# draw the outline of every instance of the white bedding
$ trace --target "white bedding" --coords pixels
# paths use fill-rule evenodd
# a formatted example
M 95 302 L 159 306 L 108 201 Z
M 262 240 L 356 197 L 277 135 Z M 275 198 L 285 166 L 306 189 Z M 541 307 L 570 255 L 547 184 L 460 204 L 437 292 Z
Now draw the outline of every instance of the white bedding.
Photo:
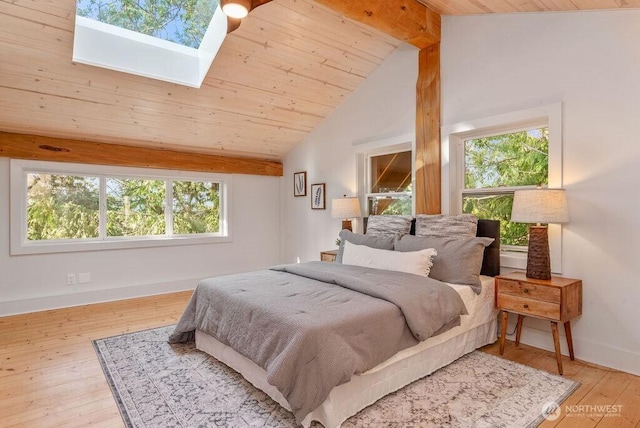
M 477 296 L 469 286 L 449 284 L 462 298 L 469 314 L 461 317 L 461 325 L 410 348 L 403 350 L 384 362 L 364 373 L 353 376 L 350 382 L 335 387 L 322 405 L 308 415 L 303 422 L 303 426 L 308 427 L 313 420 L 319 421 L 327 428 L 339 427 L 349 417 L 386 395 L 454 361 L 461 356 L 496 340 L 497 311 L 494 304 L 494 278 L 482 276 L 482 292 Z M 196 347 L 214 357 L 240 373 L 252 384 L 266 393 L 282 406 L 290 410 L 288 403 L 279 391 L 266 381 L 266 372 L 259 366 L 209 335 L 197 329 L 196 334 Z

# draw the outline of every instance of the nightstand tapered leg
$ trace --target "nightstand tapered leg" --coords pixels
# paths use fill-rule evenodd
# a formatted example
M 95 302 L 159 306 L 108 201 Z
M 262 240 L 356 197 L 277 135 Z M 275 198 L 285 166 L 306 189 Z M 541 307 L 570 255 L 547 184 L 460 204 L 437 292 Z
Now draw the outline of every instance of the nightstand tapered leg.
M 500 344 L 500 355 L 503 355 L 504 351 L 505 342 L 507 329 L 508 316 L 508 312 L 504 311 L 502 313 L 501 331 Z
M 554 342 L 557 362 L 559 374 L 563 375 L 562 362 L 562 357 L 560 345 L 559 334 L 558 329 L 557 322 L 551 320 L 551 327 L 553 335 Z
M 525 316 L 520 314 L 518 315 L 517 326 L 516 335 L 516 339 L 515 343 L 516 347 L 519 346 L 520 342 L 523 320 Z
M 573 347 L 571 330 L 570 321 L 568 321 L 564 323 L 564 327 L 570 356 L 570 360 L 574 360 L 574 352 Z

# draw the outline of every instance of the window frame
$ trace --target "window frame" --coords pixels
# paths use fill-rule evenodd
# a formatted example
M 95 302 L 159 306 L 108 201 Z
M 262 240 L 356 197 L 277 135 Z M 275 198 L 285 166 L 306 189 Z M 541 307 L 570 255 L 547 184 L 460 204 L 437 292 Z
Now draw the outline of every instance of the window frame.
M 404 135 L 397 137 L 388 139 L 372 141 L 359 144 L 355 147 L 357 154 L 358 194 L 362 195 L 360 198 L 361 207 L 365 207 L 364 212 L 364 216 L 369 216 L 369 211 L 368 199 L 372 196 L 402 196 L 409 195 L 411 202 L 411 215 L 415 214 L 415 139 L 413 135 Z M 392 154 L 407 151 L 411 151 L 411 192 L 394 192 L 374 193 L 370 192 L 371 188 L 371 157 Z
M 231 230 L 231 208 L 232 176 L 228 174 L 209 173 L 111 166 L 12 159 L 10 163 L 10 222 L 11 226 L 10 249 L 11 255 L 17 255 L 106 250 L 215 243 L 232 241 Z M 119 178 L 204 181 L 220 183 L 220 232 L 183 235 L 172 235 L 172 224 L 167 226 L 165 235 L 106 237 L 106 189 L 104 185 L 107 178 Z M 100 182 L 100 230 L 98 238 L 31 241 L 27 239 L 27 175 L 30 171 L 48 174 L 97 176 Z M 172 221 L 173 213 L 172 205 L 165 206 L 165 222 Z M 172 197 L 172 191 L 167 191 L 164 198 L 168 202 Z M 165 181 L 166 188 L 171 188 L 170 181 Z
M 549 165 L 548 188 L 562 188 L 562 103 L 556 103 L 499 115 L 461 122 L 442 128 L 442 168 L 443 178 L 448 177 L 448 181 L 443 180 L 442 191 L 442 213 L 458 214 L 462 212 L 462 194 L 499 193 L 509 193 L 517 189 L 534 188 L 536 186 L 523 186 L 515 188 L 498 188 L 476 189 L 472 192 L 464 188 L 465 169 L 464 160 L 464 140 L 520 131 L 536 127 L 549 127 Z M 551 270 L 555 273 L 562 273 L 562 232 L 561 225 L 549 224 L 549 241 L 551 257 Z M 514 247 L 507 246 L 501 250 L 501 266 L 506 267 L 525 269 L 527 256 L 526 247 Z

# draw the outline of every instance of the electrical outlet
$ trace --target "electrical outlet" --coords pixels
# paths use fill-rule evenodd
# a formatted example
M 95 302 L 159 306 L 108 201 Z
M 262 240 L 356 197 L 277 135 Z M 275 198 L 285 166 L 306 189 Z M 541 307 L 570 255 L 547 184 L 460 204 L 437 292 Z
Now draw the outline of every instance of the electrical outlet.
M 67 276 L 67 285 L 75 285 L 76 283 L 76 278 L 75 274 L 71 273 L 70 272 Z
M 91 281 L 91 273 L 87 272 L 83 272 L 85 273 L 78 273 L 78 282 L 79 284 L 90 283 Z

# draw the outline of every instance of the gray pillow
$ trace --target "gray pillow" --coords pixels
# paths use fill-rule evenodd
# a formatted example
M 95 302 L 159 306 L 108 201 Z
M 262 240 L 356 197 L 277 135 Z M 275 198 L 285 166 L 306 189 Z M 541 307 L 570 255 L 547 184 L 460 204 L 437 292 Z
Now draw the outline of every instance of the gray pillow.
M 416 215 L 416 223 L 415 236 L 464 236 L 475 237 L 477 232 L 477 226 L 478 218 L 474 215 L 470 214 L 452 215 Z
M 393 250 L 395 236 L 373 236 L 362 234 L 357 234 L 345 229 L 339 233 L 340 243 L 339 249 L 335 261 L 338 263 L 342 263 L 342 259 L 344 250 L 344 242 L 347 241 L 356 245 L 364 245 L 372 248 L 388 250 Z
M 411 216 L 401 215 L 372 215 L 368 217 L 366 234 L 374 236 L 393 236 L 391 237 L 406 235 L 410 233 L 412 218 Z
M 420 237 L 408 235 L 395 240 L 394 247 L 396 251 L 409 252 L 429 248 L 435 248 L 438 254 L 433 259 L 433 265 L 428 276 L 441 281 L 456 284 L 463 284 L 471 286 L 475 293 L 480 295 L 481 283 L 479 276 L 481 271 L 484 252 L 484 248 L 493 242 L 494 238 L 478 237 Z

